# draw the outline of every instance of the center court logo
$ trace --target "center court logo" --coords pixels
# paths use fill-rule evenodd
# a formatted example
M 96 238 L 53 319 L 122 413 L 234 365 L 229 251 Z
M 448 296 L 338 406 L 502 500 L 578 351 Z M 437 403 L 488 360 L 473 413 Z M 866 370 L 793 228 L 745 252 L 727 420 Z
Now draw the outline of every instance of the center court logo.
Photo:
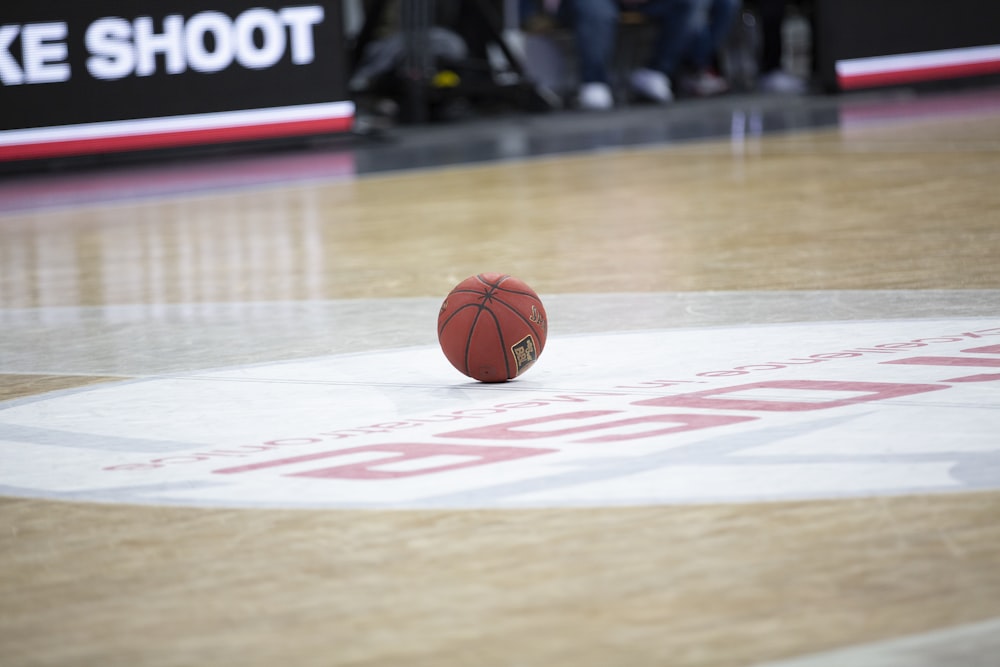
M 962 319 L 781 325 L 659 331 L 566 337 L 555 341 L 531 378 L 501 385 L 474 384 L 455 374 L 434 347 L 329 357 L 120 384 L 10 403 L 0 414 L 0 493 L 126 502 L 242 506 L 319 507 L 515 507 L 753 501 L 1000 488 L 1000 321 Z

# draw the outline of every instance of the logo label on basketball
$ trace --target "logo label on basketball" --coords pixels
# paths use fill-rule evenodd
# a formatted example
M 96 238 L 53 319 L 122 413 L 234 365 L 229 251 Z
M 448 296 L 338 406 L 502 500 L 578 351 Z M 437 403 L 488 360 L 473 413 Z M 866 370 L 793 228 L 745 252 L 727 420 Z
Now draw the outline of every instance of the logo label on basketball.
M 537 349 L 534 340 L 530 334 L 512 346 L 511 349 L 517 364 L 517 373 L 519 374 L 532 365 L 537 360 Z
M 536 306 L 532 305 L 531 310 L 530 321 L 541 327 L 543 332 L 547 332 L 547 323 L 542 315 Z

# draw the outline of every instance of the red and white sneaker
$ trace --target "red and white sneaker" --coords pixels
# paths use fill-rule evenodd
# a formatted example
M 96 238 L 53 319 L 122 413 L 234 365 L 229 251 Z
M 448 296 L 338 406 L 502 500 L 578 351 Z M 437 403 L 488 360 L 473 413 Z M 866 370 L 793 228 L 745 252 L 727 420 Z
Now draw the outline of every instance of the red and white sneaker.
M 724 78 L 713 72 L 706 70 L 684 76 L 681 81 L 682 88 L 688 94 L 701 97 L 705 97 L 717 95 L 727 92 L 729 88 L 728 82 Z

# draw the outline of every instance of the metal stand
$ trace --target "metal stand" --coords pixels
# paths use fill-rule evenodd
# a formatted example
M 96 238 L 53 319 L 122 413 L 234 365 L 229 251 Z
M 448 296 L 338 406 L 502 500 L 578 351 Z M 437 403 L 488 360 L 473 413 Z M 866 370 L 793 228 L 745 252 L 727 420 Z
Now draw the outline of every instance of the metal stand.
M 399 101 L 401 121 L 409 123 L 425 123 L 430 117 L 430 93 L 435 72 L 429 45 L 428 31 L 433 24 L 435 5 L 434 0 L 399 0 L 400 28 L 404 43 L 404 55 L 401 73 L 404 91 Z M 558 107 L 558 100 L 551 92 L 531 81 L 518 57 L 513 52 L 501 33 L 501 20 L 487 0 L 464 0 L 484 29 L 484 36 L 500 50 L 514 75 L 509 83 L 492 82 L 484 88 L 481 84 L 476 86 L 475 93 L 507 99 L 528 110 L 537 111 L 550 110 Z M 366 46 L 370 43 L 385 12 L 389 0 L 376 0 L 368 4 L 363 25 L 356 39 L 351 56 L 351 71 L 359 65 Z M 455 93 L 469 92 L 461 84 L 456 88 Z

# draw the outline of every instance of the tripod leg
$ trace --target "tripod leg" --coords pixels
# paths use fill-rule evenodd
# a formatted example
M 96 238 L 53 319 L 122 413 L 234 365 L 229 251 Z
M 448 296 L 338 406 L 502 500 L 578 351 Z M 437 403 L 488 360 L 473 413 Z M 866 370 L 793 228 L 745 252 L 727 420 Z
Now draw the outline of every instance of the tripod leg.
M 385 8 L 386 0 L 374 0 L 364 4 L 364 20 L 362 27 L 357 36 L 352 50 L 351 57 L 350 69 L 352 73 L 356 70 L 361 61 L 365 49 L 371 41 L 380 22 Z

